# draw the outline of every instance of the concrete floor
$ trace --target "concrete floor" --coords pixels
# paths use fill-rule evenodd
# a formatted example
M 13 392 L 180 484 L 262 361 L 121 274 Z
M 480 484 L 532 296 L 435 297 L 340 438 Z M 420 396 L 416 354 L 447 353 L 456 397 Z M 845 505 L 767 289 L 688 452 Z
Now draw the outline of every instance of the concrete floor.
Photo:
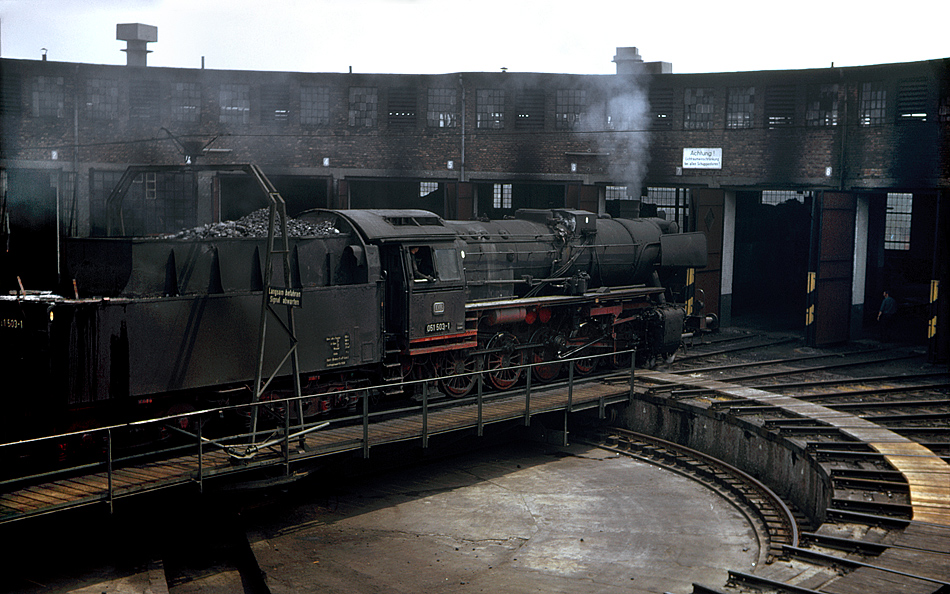
M 272 593 L 533 592 L 637 593 L 692 592 L 691 583 L 722 584 L 728 569 L 751 569 L 759 553 L 755 534 L 745 518 L 730 503 L 680 475 L 586 446 L 556 448 L 518 442 L 392 474 L 357 481 L 343 491 L 311 502 L 297 496 L 295 505 L 244 519 L 250 522 L 250 545 Z M 172 588 L 172 594 L 215 591 L 219 588 L 207 580 Z

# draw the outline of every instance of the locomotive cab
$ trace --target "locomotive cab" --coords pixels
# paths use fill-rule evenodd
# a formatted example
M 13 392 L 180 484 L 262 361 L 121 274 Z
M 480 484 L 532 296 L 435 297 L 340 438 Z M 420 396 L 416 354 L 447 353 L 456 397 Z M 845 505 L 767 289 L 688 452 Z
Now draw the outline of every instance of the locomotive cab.
M 399 325 L 403 330 L 411 352 L 416 353 L 438 351 L 459 334 L 465 332 L 465 288 L 460 249 L 453 242 L 425 244 L 414 241 L 398 245 L 401 264 L 400 269 L 406 281 L 399 283 L 405 287 L 401 295 L 392 295 L 390 306 L 396 315 L 405 321 Z

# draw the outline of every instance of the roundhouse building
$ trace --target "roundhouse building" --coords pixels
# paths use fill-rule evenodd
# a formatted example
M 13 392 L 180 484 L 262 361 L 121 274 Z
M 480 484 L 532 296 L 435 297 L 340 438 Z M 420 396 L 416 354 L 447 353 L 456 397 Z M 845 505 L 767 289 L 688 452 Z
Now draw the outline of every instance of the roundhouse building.
M 163 234 L 210 222 L 237 218 L 267 204 L 253 181 L 222 166 L 244 162 L 259 165 L 284 197 L 291 215 L 309 208 L 426 208 L 446 218 L 504 217 L 521 208 L 569 207 L 620 217 L 660 211 L 686 229 L 707 232 L 711 264 L 684 282 L 692 296 L 726 325 L 750 318 L 802 332 L 815 346 L 875 336 L 874 321 L 885 288 L 900 302 L 898 340 L 928 343 L 933 359 L 947 358 L 948 196 L 950 192 L 950 59 L 857 67 L 675 75 L 667 62 L 643 62 L 636 48 L 617 48 L 615 75 L 496 72 L 469 72 L 438 75 L 232 71 L 146 66 L 146 44 L 158 39 L 154 26 L 119 24 L 117 38 L 130 41 L 126 67 L 0 58 L 0 186 L 5 247 L 0 290 L 34 289 L 69 285 L 58 273 L 62 236 Z M 129 166 L 141 166 L 124 197 L 118 225 L 106 202 Z

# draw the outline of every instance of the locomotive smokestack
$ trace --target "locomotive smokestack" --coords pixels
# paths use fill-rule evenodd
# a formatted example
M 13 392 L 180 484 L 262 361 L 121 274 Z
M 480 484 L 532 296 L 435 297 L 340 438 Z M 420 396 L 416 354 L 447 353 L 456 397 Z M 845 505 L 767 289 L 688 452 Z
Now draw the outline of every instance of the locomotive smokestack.
M 130 23 L 128 24 L 117 24 L 116 35 L 116 40 L 123 40 L 127 42 L 127 48 L 120 51 L 127 52 L 127 66 L 145 67 L 147 60 L 147 54 L 152 52 L 146 48 L 148 42 L 157 42 L 157 27 L 138 23 Z

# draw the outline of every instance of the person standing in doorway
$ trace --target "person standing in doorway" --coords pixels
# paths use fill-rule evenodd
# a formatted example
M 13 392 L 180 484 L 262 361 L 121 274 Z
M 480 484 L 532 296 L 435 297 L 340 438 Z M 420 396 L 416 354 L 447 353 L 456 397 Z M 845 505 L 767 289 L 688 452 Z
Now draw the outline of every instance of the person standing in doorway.
M 897 305 L 895 300 L 886 289 L 883 293 L 883 299 L 877 317 L 877 319 L 880 324 L 880 332 L 881 340 L 886 342 L 890 340 L 893 321 L 895 315 L 897 311 Z

